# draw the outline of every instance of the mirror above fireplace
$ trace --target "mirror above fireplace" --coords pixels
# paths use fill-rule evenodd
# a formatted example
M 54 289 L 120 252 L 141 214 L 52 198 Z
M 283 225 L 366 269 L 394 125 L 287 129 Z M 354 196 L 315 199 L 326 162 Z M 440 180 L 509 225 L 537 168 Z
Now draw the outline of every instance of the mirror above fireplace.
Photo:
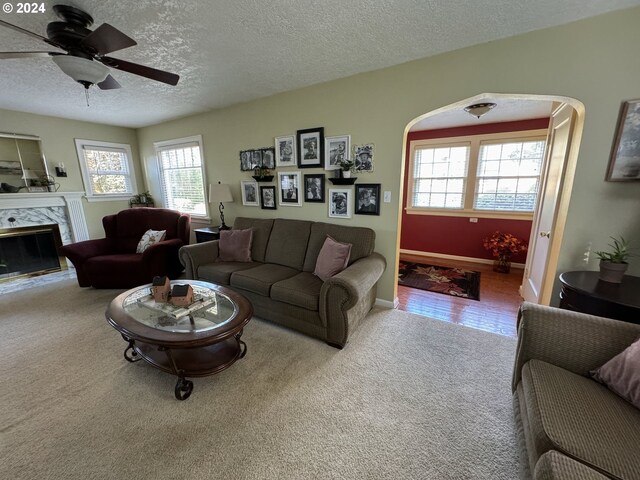
M 55 191 L 55 183 L 48 170 L 46 160 L 42 151 L 40 137 L 30 135 L 0 132 L 0 193 L 37 192 Z

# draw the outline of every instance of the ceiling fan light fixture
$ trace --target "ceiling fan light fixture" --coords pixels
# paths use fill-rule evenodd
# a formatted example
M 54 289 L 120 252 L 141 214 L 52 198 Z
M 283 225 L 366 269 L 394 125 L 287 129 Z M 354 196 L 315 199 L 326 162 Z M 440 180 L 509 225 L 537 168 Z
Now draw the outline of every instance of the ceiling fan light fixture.
M 474 116 L 478 118 L 489 112 L 489 111 L 497 106 L 496 103 L 486 102 L 484 103 L 480 103 L 471 105 L 464 108 L 465 111 Z
M 93 84 L 97 84 L 105 80 L 110 71 L 108 67 L 98 62 L 79 57 L 68 55 L 57 55 L 52 57 L 53 60 L 63 72 L 87 88 Z

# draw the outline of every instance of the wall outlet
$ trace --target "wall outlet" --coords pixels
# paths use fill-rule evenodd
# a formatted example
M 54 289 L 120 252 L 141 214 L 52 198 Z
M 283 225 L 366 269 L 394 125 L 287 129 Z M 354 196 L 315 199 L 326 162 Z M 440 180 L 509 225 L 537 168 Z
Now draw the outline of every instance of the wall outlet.
M 478 218 L 474 217 L 470 217 L 469 220 L 470 223 L 478 223 Z
M 383 199 L 384 203 L 390 203 L 391 201 L 391 191 L 384 191 L 384 195 Z

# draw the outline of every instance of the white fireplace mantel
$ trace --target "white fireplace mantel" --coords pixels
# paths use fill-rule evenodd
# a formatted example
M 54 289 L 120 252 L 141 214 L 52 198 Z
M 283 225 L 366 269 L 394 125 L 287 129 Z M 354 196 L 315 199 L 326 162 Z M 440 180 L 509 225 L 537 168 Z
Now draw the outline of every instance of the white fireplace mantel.
M 73 240 L 76 242 L 90 239 L 89 238 L 88 230 L 82 202 L 82 197 L 86 194 L 83 192 L 32 192 L 28 193 L 10 193 L 0 194 L 0 210 L 16 210 L 40 208 L 61 207 L 65 207 L 68 219 L 73 235 Z

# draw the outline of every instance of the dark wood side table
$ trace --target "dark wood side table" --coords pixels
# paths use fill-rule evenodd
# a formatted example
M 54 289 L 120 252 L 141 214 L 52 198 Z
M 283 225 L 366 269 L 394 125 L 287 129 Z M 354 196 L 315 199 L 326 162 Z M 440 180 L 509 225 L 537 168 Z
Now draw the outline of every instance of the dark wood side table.
M 194 229 L 195 234 L 197 243 L 207 242 L 205 241 L 219 240 L 220 236 L 220 232 L 218 227 L 204 227 L 202 228 Z
M 562 273 L 559 278 L 563 288 L 560 293 L 560 308 L 606 317 L 633 323 L 640 324 L 640 277 L 625 275 L 621 284 L 616 284 L 599 280 L 599 271 L 573 271 Z

